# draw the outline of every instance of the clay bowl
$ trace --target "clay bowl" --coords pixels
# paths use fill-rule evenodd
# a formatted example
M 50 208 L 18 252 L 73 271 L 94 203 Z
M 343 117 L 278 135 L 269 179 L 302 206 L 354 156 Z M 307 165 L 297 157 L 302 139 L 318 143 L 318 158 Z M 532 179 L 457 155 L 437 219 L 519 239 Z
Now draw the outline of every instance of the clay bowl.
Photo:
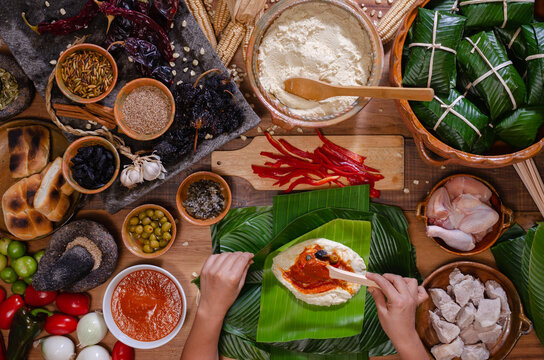
M 144 204 L 135 208 L 125 217 L 121 232 L 124 245 L 131 253 L 139 257 L 148 259 L 155 258 L 164 254 L 170 249 L 176 238 L 177 230 L 176 220 L 167 209 L 161 206 L 153 204 Z M 151 208 L 157 210 L 161 210 L 167 217 L 172 225 L 172 238 L 164 248 L 158 251 L 151 253 L 145 253 L 140 246 L 131 236 L 128 230 L 128 223 L 130 218 L 137 216 L 140 211 L 145 210 Z
M 441 166 L 449 164 L 457 164 L 470 167 L 485 168 L 495 168 L 508 166 L 531 158 L 538 154 L 544 147 L 544 132 L 539 133 L 540 140 L 534 144 L 522 150 L 514 149 L 500 141 L 496 142 L 488 155 L 477 155 L 458 150 L 444 143 L 427 130 L 421 123 L 412 110 L 408 101 L 404 100 L 395 100 L 398 109 L 402 119 L 412 134 L 419 154 L 423 161 L 432 166 Z M 418 8 L 427 4 L 430 0 L 422 0 L 415 4 L 403 21 L 392 46 L 390 61 L 390 81 L 393 86 L 402 87 L 402 53 L 409 29 L 417 17 Z
M 57 65 L 55 71 L 55 76 L 56 82 L 60 90 L 66 97 L 75 102 L 85 104 L 98 102 L 108 96 L 114 88 L 116 84 L 118 76 L 118 70 L 116 62 L 110 53 L 105 49 L 97 45 L 86 43 L 73 46 L 63 52 L 57 61 Z M 91 50 L 99 53 L 106 57 L 112 67 L 113 73 L 113 81 L 104 93 L 96 97 L 87 99 L 79 96 L 71 92 L 66 86 L 62 80 L 60 66 L 67 57 L 77 51 L 81 51 L 83 50 Z
M 174 120 L 175 112 L 175 103 L 173 95 L 167 87 L 159 81 L 151 78 L 140 78 L 135 80 L 128 82 L 118 93 L 114 103 L 114 116 L 119 129 L 123 133 L 136 140 L 145 141 L 156 139 L 165 133 L 172 124 Z M 166 126 L 158 132 L 150 134 L 140 134 L 132 130 L 127 124 L 122 113 L 122 107 L 127 96 L 136 89 L 144 86 L 150 86 L 155 87 L 162 91 L 167 96 L 169 100 L 170 109 L 169 120 Z
M 249 82 L 256 96 L 270 112 L 274 123 L 286 129 L 291 129 L 297 126 L 308 127 L 325 127 L 337 124 L 354 116 L 367 105 L 371 98 L 358 98 L 352 105 L 338 113 L 329 115 L 325 117 L 304 117 L 292 113 L 289 108 L 280 103 L 276 98 L 267 94 L 260 84 L 259 75 L 258 53 L 260 44 L 269 27 L 284 11 L 301 4 L 311 2 L 318 2 L 330 4 L 346 10 L 356 18 L 361 26 L 369 35 L 373 58 L 371 74 L 367 86 L 376 86 L 380 83 L 383 68 L 384 58 L 383 46 L 376 30 L 370 19 L 358 5 L 347 1 L 331 0 L 285 0 L 277 3 L 264 14 L 257 23 L 249 41 L 246 65 Z
M 224 218 L 230 209 L 232 197 L 230 187 L 222 177 L 212 172 L 201 171 L 189 175 L 179 186 L 176 196 L 176 202 L 178 210 L 182 217 L 188 222 L 195 225 L 204 226 L 209 226 L 218 222 Z M 222 212 L 216 217 L 208 219 L 198 219 L 189 215 L 182 203 L 188 198 L 188 189 L 191 184 L 200 180 L 211 180 L 220 184 L 222 193 L 225 200 L 225 206 Z
M 490 350 L 490 360 L 504 360 L 514 347 L 521 335 L 526 335 L 530 333 L 532 329 L 532 322 L 524 315 L 521 300 L 512 282 L 504 275 L 497 270 L 481 263 L 466 261 L 459 261 L 442 266 L 429 275 L 424 281 L 422 285 L 428 290 L 432 288 L 441 288 L 446 290 L 449 280 L 449 274 L 457 267 L 464 274 L 468 274 L 478 278 L 484 283 L 489 280 L 494 280 L 498 282 L 506 292 L 511 312 L 510 318 L 505 324 L 502 335 L 497 342 Z M 440 343 L 431 324 L 428 311 L 432 311 L 436 308 L 430 298 L 418 307 L 416 315 L 416 329 L 425 346 L 429 351 L 435 345 Z
M 485 185 L 491 190 L 492 194 L 490 201 L 492 208 L 499 213 L 499 220 L 493 227 L 492 231 L 485 236 L 481 241 L 477 243 L 475 248 L 471 251 L 463 252 L 448 246 L 442 239 L 435 237 L 432 238 L 442 249 L 450 253 L 460 256 L 468 256 L 480 253 L 488 249 L 494 244 L 507 228 L 514 224 L 514 218 L 513 211 L 502 204 L 502 203 L 498 194 L 491 184 L 484 180 L 475 176 L 468 174 L 456 174 L 443 179 L 434 186 L 424 201 L 418 204 L 416 208 L 416 217 L 420 220 L 424 222 L 426 227 L 428 225 L 427 208 L 428 203 L 434 192 L 448 181 L 456 177 L 466 176 L 476 179 Z
M 119 174 L 120 166 L 120 159 L 116 148 L 107 140 L 101 137 L 95 136 L 86 136 L 78 139 L 69 145 L 64 154 L 62 169 L 65 180 L 78 192 L 88 194 L 94 194 L 99 193 L 111 186 Z M 112 152 L 115 160 L 115 170 L 113 175 L 109 182 L 102 187 L 97 189 L 87 189 L 83 187 L 76 182 L 72 175 L 71 168 L 72 165 L 71 160 L 77 153 L 79 148 L 93 145 L 101 145 Z

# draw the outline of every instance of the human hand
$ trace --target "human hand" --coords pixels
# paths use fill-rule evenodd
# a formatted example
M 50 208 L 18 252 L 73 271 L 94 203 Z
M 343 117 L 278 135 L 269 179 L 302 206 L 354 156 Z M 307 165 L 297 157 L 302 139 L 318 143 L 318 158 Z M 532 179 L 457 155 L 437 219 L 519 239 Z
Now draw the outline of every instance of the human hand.
M 207 315 L 217 317 L 223 319 L 231 305 L 234 303 L 244 284 L 248 269 L 252 262 L 253 254 L 249 253 L 236 252 L 234 253 L 225 253 L 212 255 L 206 261 L 201 271 L 201 277 L 200 287 L 201 295 L 199 308 L 206 312 Z
M 375 288 L 368 288 L 375 301 L 380 322 L 384 330 L 391 340 L 398 352 L 401 354 L 403 349 L 413 347 L 415 343 L 413 342 L 421 343 L 418 335 L 415 329 L 415 317 L 417 306 L 426 300 L 428 296 L 424 288 L 418 285 L 417 280 L 412 278 L 404 278 L 398 275 L 390 274 L 379 275 L 371 273 L 366 273 L 367 278 L 374 281 L 379 285 L 381 289 Z

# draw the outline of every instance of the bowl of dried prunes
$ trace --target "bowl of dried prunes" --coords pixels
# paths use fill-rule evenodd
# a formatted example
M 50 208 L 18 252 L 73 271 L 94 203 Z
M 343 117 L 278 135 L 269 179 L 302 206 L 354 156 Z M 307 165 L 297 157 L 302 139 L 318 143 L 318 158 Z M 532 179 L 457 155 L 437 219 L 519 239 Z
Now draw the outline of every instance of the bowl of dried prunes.
M 80 193 L 95 194 L 103 191 L 113 184 L 119 173 L 120 165 L 120 160 L 119 155 L 115 147 L 107 140 L 97 136 L 87 136 L 79 139 L 72 143 L 66 150 L 63 157 L 63 174 L 66 181 Z

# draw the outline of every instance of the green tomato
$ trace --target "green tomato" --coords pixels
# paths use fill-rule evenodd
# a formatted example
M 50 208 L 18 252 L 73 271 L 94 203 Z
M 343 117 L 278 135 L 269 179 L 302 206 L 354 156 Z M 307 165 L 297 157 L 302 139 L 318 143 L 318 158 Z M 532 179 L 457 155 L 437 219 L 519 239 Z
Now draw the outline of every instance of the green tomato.
M 6 283 L 11 284 L 9 283 L 14 283 L 17 279 L 17 275 L 14 269 L 10 267 L 5 267 L 0 273 L 0 278 Z
M 12 240 L 10 238 L 4 237 L 0 239 L 0 254 L 4 255 L 8 255 L 7 251 L 8 247 Z
M 14 269 L 19 277 L 25 277 L 32 276 L 36 272 L 37 268 L 37 262 L 33 257 L 29 256 L 24 256 L 15 260 L 11 265 Z
M 12 259 L 16 259 L 21 257 L 25 255 L 26 249 L 25 244 L 19 241 L 11 241 L 9 245 L 8 244 L 7 255 Z
M 23 280 L 18 280 L 13 283 L 11 289 L 13 294 L 24 295 L 25 291 L 26 291 L 27 285 Z
M 8 262 L 7 256 L 0 254 L 0 271 L 1 271 L 7 266 Z
M 23 280 L 26 284 L 31 285 L 32 283 L 33 277 L 34 275 L 31 276 L 23 278 Z
M 39 263 L 41 259 L 44 255 L 45 253 L 45 249 L 44 251 L 43 249 L 39 251 L 34 254 L 33 256 L 36 261 L 37 262 Z

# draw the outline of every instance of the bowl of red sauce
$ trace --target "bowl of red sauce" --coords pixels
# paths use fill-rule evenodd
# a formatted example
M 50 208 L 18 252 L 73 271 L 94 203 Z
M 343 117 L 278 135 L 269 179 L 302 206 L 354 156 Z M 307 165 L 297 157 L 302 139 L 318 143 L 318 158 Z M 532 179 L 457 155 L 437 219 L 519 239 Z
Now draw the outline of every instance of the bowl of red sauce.
M 182 287 L 178 280 L 167 271 L 159 267 L 151 265 L 135 265 L 120 272 L 109 284 L 105 292 L 103 300 L 103 313 L 109 331 L 120 341 L 134 348 L 141 349 L 150 349 L 159 347 L 167 343 L 177 335 L 185 320 L 186 314 L 186 297 Z

